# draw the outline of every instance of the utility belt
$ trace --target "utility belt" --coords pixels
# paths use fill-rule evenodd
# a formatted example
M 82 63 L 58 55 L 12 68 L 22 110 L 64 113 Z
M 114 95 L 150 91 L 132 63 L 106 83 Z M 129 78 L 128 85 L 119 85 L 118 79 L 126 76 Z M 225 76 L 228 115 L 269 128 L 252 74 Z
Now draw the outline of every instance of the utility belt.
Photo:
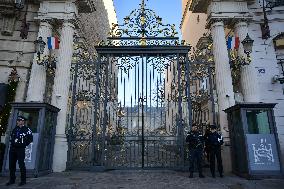
M 214 145 L 216 144 L 211 144 L 213 145 L 209 145 L 209 148 L 213 149 L 217 149 L 221 147 L 221 145 L 219 144 Z
M 11 144 L 11 148 L 20 149 L 24 149 L 27 147 L 25 145 L 21 144 Z
M 203 144 L 199 144 L 195 145 L 189 145 L 189 149 L 202 149 L 203 148 Z

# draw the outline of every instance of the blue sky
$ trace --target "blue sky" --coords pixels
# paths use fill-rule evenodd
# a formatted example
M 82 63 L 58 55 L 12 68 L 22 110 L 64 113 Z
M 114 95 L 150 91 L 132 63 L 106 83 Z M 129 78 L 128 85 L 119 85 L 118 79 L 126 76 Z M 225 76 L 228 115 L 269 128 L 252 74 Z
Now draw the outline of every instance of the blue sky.
M 132 68 L 129 72 L 129 77 L 125 74 L 119 71 L 118 78 L 118 100 L 124 104 L 124 98 L 125 100 L 125 105 L 130 107 L 131 101 L 131 96 L 133 101 L 133 105 L 136 104 L 138 99 L 135 100 L 135 95 L 136 97 L 140 96 L 142 89 L 141 85 L 142 85 L 141 79 L 142 73 L 141 63 L 142 59 L 140 59 L 140 62 L 137 66 L 138 71 Z M 164 24 L 175 24 L 177 32 L 179 33 L 178 37 L 180 37 L 180 31 L 179 27 L 181 19 L 181 14 L 182 0 L 145 0 L 148 9 L 154 10 L 157 16 L 161 17 Z M 148 95 L 154 93 L 157 89 L 156 85 L 161 82 L 165 77 L 164 73 L 160 76 L 157 72 L 153 70 L 152 66 L 147 65 L 148 71 L 144 70 L 143 72 L 145 77 L 144 78 L 148 77 L 148 80 L 144 81 L 144 97 L 147 92 L 147 97 L 148 107 L 150 100 L 152 103 L 153 96 Z M 129 15 L 132 10 L 139 8 L 140 0 L 114 0 L 114 3 L 116 11 L 119 24 L 123 24 L 123 18 Z M 140 75 L 140 82 L 139 79 L 136 83 L 135 76 L 135 72 Z M 156 73 L 152 77 L 152 81 L 150 81 L 150 75 L 154 72 Z M 157 104 L 153 102 L 151 106 L 157 106 Z M 123 83 L 125 77 L 125 88 Z
M 182 1 L 180 0 L 150 0 L 146 1 L 147 7 L 155 11 L 157 15 L 161 17 L 163 19 L 163 23 L 166 24 L 174 24 L 176 25 L 176 29 L 179 33 L 179 37 L 180 35 L 180 31 L 179 27 L 181 20 L 182 14 L 181 16 Z M 119 23 L 120 24 L 124 23 L 123 22 L 123 18 L 129 15 L 130 12 L 134 9 L 138 8 L 141 1 L 142 0 L 114 0 L 114 3 Z

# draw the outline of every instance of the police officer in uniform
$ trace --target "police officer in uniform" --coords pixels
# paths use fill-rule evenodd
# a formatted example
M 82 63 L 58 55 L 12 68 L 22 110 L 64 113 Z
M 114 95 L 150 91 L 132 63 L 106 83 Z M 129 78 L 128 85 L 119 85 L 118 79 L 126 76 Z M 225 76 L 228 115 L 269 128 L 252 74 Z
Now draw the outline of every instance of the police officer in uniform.
M 189 170 L 190 172 L 190 178 L 193 178 L 194 166 L 195 159 L 197 162 L 197 167 L 199 172 L 199 176 L 200 178 L 204 178 L 204 176 L 202 173 L 202 160 L 203 148 L 204 138 L 200 132 L 198 132 L 198 129 L 196 125 L 193 125 L 191 130 L 188 134 L 186 138 L 186 142 L 187 142 L 189 146 L 190 164 Z
M 211 173 L 213 178 L 215 178 L 215 158 L 216 156 L 218 170 L 220 177 L 223 177 L 223 170 L 221 152 L 221 146 L 223 143 L 223 139 L 222 135 L 217 132 L 217 127 L 214 125 L 210 125 L 210 132 L 206 137 L 205 139 L 209 149 L 210 168 Z
M 7 186 L 15 183 L 16 178 L 15 174 L 16 168 L 16 162 L 18 161 L 19 166 L 21 175 L 21 181 L 19 184 L 19 186 L 26 184 L 26 169 L 24 160 L 25 158 L 25 149 L 33 140 L 32 131 L 26 126 L 25 125 L 26 118 L 22 116 L 18 116 L 17 120 L 17 124 L 15 128 L 13 130 L 10 136 L 10 144 L 9 159 L 10 179 L 8 183 L 6 183 Z

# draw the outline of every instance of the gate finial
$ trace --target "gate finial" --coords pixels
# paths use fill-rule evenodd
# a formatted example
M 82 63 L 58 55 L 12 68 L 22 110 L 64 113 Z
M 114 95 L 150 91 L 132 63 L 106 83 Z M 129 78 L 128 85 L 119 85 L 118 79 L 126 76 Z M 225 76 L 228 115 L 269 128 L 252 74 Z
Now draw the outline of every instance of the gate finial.
M 103 46 L 115 46 L 128 45 L 132 46 L 137 45 L 176 45 L 180 44 L 177 37 L 175 37 L 177 33 L 175 29 L 175 24 L 162 24 L 162 18 L 156 15 L 154 11 L 146 7 L 146 2 L 149 0 L 141 0 L 138 9 L 134 9 L 129 16 L 124 17 L 124 23 L 121 25 L 117 24 L 113 24 L 110 32 L 110 36 L 107 42 L 102 42 L 98 45 Z
M 142 12 L 144 12 L 145 6 L 145 0 L 141 0 L 141 8 Z

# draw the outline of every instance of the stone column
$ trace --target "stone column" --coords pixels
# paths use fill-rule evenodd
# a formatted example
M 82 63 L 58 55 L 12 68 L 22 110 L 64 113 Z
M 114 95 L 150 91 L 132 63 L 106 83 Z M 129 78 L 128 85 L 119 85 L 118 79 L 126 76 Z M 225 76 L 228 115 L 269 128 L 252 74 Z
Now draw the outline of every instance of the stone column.
M 33 101 L 38 102 L 43 102 L 46 84 L 46 71 L 45 66 L 37 64 L 37 54 L 35 54 L 33 60 L 30 78 L 28 88 L 26 101 L 29 102 Z M 47 37 L 50 37 L 52 34 L 52 27 L 49 22 L 44 20 L 40 22 L 39 32 L 38 33 L 38 37 L 42 37 L 42 40 L 47 43 Z M 42 57 L 49 54 L 49 50 L 46 45 L 43 54 L 39 55 Z
M 61 35 L 60 39 L 60 43 L 57 67 L 55 72 L 54 85 L 52 99 L 52 104 L 62 110 L 58 113 L 55 140 L 54 154 L 53 161 L 53 172 L 59 172 L 66 170 L 67 155 L 67 151 L 68 147 L 65 133 L 65 129 L 67 121 L 66 121 L 68 101 L 68 95 L 70 79 L 70 71 L 73 52 L 73 45 L 74 25 L 67 21 L 63 23 Z
M 254 63 L 253 61 L 248 65 L 242 66 L 241 71 L 241 86 L 242 92 L 244 99 L 245 102 L 259 102 L 259 94 L 257 80 L 256 71 L 254 67 Z M 235 36 L 239 36 L 240 42 L 243 41 L 248 33 L 248 30 L 247 23 L 243 21 L 239 22 L 235 25 Z M 242 43 L 241 42 L 238 51 L 238 55 L 241 57 L 246 57 L 246 55 L 244 51 Z
M 223 110 L 234 105 L 235 104 L 231 73 L 227 48 L 226 43 L 224 28 L 224 25 L 222 21 L 217 21 L 211 25 L 211 32 L 213 40 L 213 49 L 215 65 L 216 79 L 216 83 L 218 99 L 218 104 L 220 123 L 221 130 L 225 140 L 229 140 L 228 137 L 228 125 L 227 116 L 225 112 Z

